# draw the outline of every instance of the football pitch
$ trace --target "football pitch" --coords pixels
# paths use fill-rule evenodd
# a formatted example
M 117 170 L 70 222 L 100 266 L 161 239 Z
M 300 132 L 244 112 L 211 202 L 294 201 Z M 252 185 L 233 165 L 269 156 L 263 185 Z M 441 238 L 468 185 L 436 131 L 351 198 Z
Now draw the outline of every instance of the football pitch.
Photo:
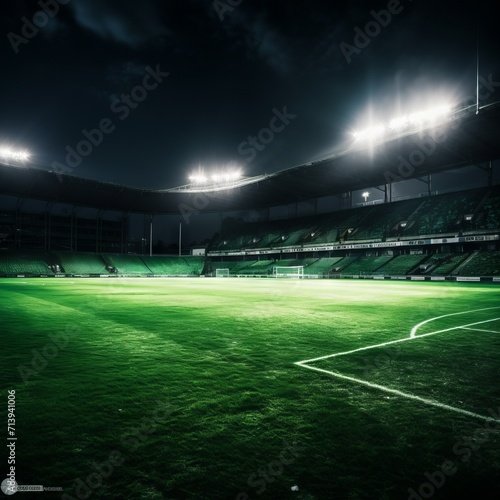
M 496 285 L 404 281 L 205 278 L 139 279 L 2 279 L 0 285 L 2 348 L 1 380 L 3 441 L 8 440 L 7 391 L 15 391 L 14 447 L 3 449 L 2 480 L 7 474 L 14 449 L 16 483 L 63 489 L 41 494 L 44 498 L 84 499 L 318 499 L 497 498 L 500 481 L 500 291 Z M 19 492 L 20 498 L 41 498 L 39 493 Z

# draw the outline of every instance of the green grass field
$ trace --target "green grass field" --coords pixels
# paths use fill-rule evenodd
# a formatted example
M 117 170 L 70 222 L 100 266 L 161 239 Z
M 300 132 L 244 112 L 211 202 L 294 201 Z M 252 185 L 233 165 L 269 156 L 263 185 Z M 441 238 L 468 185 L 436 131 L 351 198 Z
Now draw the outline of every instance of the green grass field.
M 63 492 L 42 494 L 43 498 L 164 499 L 352 499 L 497 498 L 500 480 L 500 288 L 493 285 L 443 283 L 330 280 L 188 279 L 5 279 L 0 281 L 2 348 L 1 380 L 3 441 L 7 438 L 7 390 L 15 389 L 16 479 L 19 484 L 63 488 Z M 41 498 L 39 493 L 19 493 L 23 499 Z M 6 477 L 8 448 L 4 448 L 3 470 Z

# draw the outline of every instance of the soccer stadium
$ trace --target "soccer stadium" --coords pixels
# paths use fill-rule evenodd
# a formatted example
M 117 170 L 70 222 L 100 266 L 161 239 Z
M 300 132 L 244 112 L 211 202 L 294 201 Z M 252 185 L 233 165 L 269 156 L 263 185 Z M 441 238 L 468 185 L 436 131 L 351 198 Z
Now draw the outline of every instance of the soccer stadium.
M 500 486 L 500 53 L 497 21 L 491 5 L 478 2 L 347 1 L 183 0 L 41 0 L 6 3 L 0 17 L 2 77 L 0 84 L 0 320 L 2 351 L 0 370 L 2 441 L 0 495 L 24 499 L 97 500 L 350 500 L 497 499 Z
M 255 179 L 230 180 L 231 186 L 195 183 L 166 191 L 139 190 L 5 162 L 0 169 L 2 195 L 17 198 L 17 210 L 1 213 L 0 287 L 4 343 L 3 386 L 16 391 L 17 431 L 24 437 L 17 442 L 18 484 L 62 486 L 61 498 L 259 498 L 428 498 L 442 488 L 446 498 L 472 495 L 480 488 L 482 498 L 494 498 L 499 485 L 498 424 L 498 366 L 500 323 L 500 186 L 495 183 L 495 162 L 499 157 L 500 106 L 494 105 L 476 114 L 471 107 L 452 112 L 436 126 L 379 140 L 374 156 L 365 142 L 326 158 Z M 208 200 L 207 210 L 219 213 L 254 208 L 263 213 L 276 203 L 289 206 L 327 194 L 336 194 L 343 209 L 306 216 L 223 224 L 202 255 L 158 255 L 128 252 L 126 214 L 132 211 L 149 215 L 152 227 L 157 214 L 189 210 L 201 195 Z M 432 191 L 432 176 L 473 165 L 486 172 L 485 186 L 440 193 Z M 23 211 L 24 199 L 95 207 L 102 215 L 95 220 Z M 421 179 L 426 191 L 415 198 L 392 200 L 392 183 Z M 351 192 L 376 189 L 383 191 L 383 201 L 353 206 Z M 415 161 L 404 179 L 393 159 L 423 155 L 414 147 L 429 148 L 427 161 Z M 446 129 L 446 140 L 421 142 L 439 129 Z M 124 212 L 122 221 L 105 220 L 108 210 Z

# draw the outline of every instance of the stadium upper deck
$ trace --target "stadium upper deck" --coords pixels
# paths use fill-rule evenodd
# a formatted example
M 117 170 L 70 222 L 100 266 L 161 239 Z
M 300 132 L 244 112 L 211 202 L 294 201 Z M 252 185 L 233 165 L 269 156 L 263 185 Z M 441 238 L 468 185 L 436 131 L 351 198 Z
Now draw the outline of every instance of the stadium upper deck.
M 388 184 L 395 181 L 419 177 L 454 168 L 500 159 L 500 102 L 482 109 L 476 116 L 474 108 L 469 108 L 454 116 L 437 136 L 429 131 L 402 136 L 379 144 L 374 152 L 369 148 L 349 148 L 323 159 L 294 167 L 266 176 L 256 182 L 236 188 L 205 194 L 195 194 L 181 191 L 140 189 L 85 179 L 66 173 L 58 173 L 30 167 L 19 168 L 7 165 L 0 165 L 0 194 L 32 199 L 134 213 L 171 214 L 196 211 L 198 206 L 203 206 L 204 213 L 258 209 L 281 205 Z
M 413 244 L 418 240 L 437 238 L 446 238 L 450 244 L 455 240 L 480 237 L 484 240 L 496 241 L 500 232 L 500 185 L 495 187 L 455 192 L 385 204 L 369 205 L 364 207 L 288 220 L 281 220 L 240 224 L 225 229 L 209 250 L 209 255 L 229 255 L 243 252 L 249 255 L 284 251 L 333 250 L 333 245 L 355 247 L 362 244 L 384 246 L 393 246 L 397 243 L 403 246 Z

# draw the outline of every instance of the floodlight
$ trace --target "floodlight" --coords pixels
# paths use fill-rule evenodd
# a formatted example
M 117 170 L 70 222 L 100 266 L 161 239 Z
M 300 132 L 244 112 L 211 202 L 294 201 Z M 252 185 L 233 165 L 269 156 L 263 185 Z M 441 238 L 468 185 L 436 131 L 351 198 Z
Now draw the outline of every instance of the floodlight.
M 389 123 L 389 129 L 396 132 L 400 131 L 404 129 L 408 126 L 409 120 L 410 119 L 406 116 L 400 116 L 402 117 L 393 118 Z
M 358 130 L 351 133 L 356 141 L 373 141 L 382 139 L 384 135 L 391 133 L 394 134 L 408 133 L 426 127 L 432 126 L 450 114 L 452 110 L 452 106 L 448 104 L 443 104 L 433 108 L 416 111 L 408 114 L 394 117 L 386 122 L 381 122 L 373 125 L 363 130 Z
M 225 171 L 217 171 L 207 174 L 205 174 L 201 169 L 198 173 L 194 173 L 188 176 L 189 181 L 193 184 L 204 185 L 222 185 L 234 182 L 241 178 L 242 175 L 240 170 L 234 170 L 228 169 Z
M 0 156 L 7 160 L 11 160 L 20 161 L 24 162 L 29 160 L 30 156 L 29 152 L 25 150 L 24 151 L 20 150 L 16 150 L 8 146 L 2 146 L 0 149 Z
M 189 180 L 193 183 L 198 184 L 202 184 L 207 182 L 208 181 L 207 177 L 203 174 L 199 173 L 201 174 L 193 174 L 189 176 Z
M 370 195 L 370 193 L 368 192 L 363 192 L 362 195 L 363 199 L 364 197 L 365 203 L 367 200 Z
M 363 130 L 353 132 L 353 136 L 354 136 L 356 140 L 365 140 L 372 141 L 377 139 L 384 135 L 386 128 L 383 124 L 377 124 L 379 125 L 372 126 Z

